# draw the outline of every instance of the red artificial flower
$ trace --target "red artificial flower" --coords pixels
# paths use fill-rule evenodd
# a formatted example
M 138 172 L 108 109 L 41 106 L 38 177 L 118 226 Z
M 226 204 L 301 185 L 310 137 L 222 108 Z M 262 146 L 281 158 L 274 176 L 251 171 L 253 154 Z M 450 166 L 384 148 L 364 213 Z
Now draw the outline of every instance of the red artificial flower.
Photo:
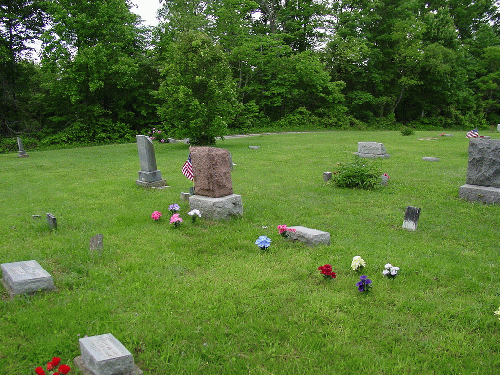
M 61 358 L 57 357 L 53 357 L 52 361 L 50 362 L 54 365 L 52 366 L 58 366 L 61 360 Z
M 332 278 L 336 278 L 336 273 L 332 271 L 332 266 L 328 264 L 323 265 L 325 266 L 321 266 L 317 269 L 320 270 L 322 275 L 331 277 Z
M 68 365 L 64 364 L 60 366 L 58 371 L 62 374 L 64 375 L 68 374 L 71 369 Z
M 52 375 L 60 375 L 59 372 L 57 372 Z
M 38 375 L 45 375 L 45 371 L 41 368 L 43 367 L 38 367 L 35 369 L 35 373 Z
M 46 369 L 50 371 L 53 370 L 55 366 L 54 366 L 52 362 L 48 362 L 46 367 L 48 368 Z

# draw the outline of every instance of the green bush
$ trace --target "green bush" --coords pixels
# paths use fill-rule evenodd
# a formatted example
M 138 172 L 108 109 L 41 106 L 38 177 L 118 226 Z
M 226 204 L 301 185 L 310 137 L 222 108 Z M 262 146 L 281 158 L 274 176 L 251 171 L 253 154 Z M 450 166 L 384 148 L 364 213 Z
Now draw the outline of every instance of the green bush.
M 344 165 L 339 162 L 337 170 L 333 172 L 332 180 L 335 186 L 339 187 L 369 189 L 372 189 L 380 183 L 381 172 L 377 164 L 373 160 L 357 158 L 354 162 Z
M 403 127 L 401 130 L 401 135 L 404 136 L 409 136 L 414 135 L 414 133 L 413 129 L 412 129 L 408 127 Z

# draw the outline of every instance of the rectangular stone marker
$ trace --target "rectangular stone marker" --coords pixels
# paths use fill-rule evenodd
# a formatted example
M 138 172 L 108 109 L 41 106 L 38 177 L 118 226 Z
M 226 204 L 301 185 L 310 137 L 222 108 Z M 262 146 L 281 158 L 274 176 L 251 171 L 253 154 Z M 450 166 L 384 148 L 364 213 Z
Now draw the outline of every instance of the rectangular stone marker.
M 233 194 L 231 175 L 231 164 L 229 150 L 211 147 L 190 147 L 190 151 L 193 168 L 194 182 L 194 193 L 198 195 L 215 198 L 224 197 Z
M 79 340 L 81 355 L 75 359 L 75 364 L 84 374 L 101 375 L 138 375 L 143 373 L 134 363 L 134 359 L 131 353 L 111 334 L 105 334 L 96 336 L 85 337 Z
M 190 210 L 198 209 L 204 217 L 209 220 L 229 220 L 230 218 L 243 215 L 243 208 L 241 196 L 236 194 L 232 194 L 224 197 L 215 198 L 198 195 L 194 195 L 189 197 Z
M 22 141 L 21 138 L 17 137 L 18 149 L 18 157 L 28 157 L 28 155 L 25 151 L 23 147 Z
M 42 268 L 38 262 L 34 260 L 26 261 L 10 263 L 5 263 L 1 265 L 2 277 L 2 282 L 7 291 L 12 295 L 17 295 L 27 293 L 32 293 L 41 290 L 51 290 L 55 288 L 50 274 Z
M 154 146 L 152 140 L 148 137 L 144 135 L 136 135 L 139 156 L 141 169 L 138 173 L 138 180 L 136 181 L 137 185 L 148 187 L 157 187 L 166 186 L 166 181 L 162 177 L 161 172 L 157 168 Z
M 403 223 L 402 228 L 409 230 L 414 231 L 417 229 L 418 219 L 419 221 L 420 208 L 418 208 L 411 206 L 407 206 L 405 214 Z
M 47 222 L 50 229 L 57 229 L 57 221 L 56 217 L 52 214 L 50 213 L 46 213 L 47 218 Z
M 297 230 L 294 232 L 288 232 L 289 239 L 300 241 L 312 246 L 321 244 L 330 245 L 330 233 L 322 231 L 301 226 L 295 226 L 289 228 Z
M 97 234 L 97 235 L 91 238 L 89 247 L 91 255 L 97 253 L 100 255 L 102 254 L 103 244 L 103 235 L 101 234 Z
M 332 172 L 324 172 L 323 175 L 323 179 L 325 182 L 331 180 L 332 178 Z
M 357 155 L 362 158 L 389 158 L 391 154 L 387 154 L 385 147 L 382 143 L 374 142 L 358 142 L 358 150 Z

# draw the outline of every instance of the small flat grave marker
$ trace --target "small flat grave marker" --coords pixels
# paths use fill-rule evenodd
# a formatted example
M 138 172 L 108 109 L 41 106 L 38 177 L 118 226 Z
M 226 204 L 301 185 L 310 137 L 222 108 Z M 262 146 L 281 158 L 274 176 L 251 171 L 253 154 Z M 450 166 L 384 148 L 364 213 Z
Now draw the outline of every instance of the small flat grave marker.
M 419 221 L 420 208 L 418 208 L 411 206 L 407 206 L 406 210 L 402 227 L 407 230 L 414 231 L 417 229 L 418 219 Z
M 102 254 L 103 244 L 103 235 L 101 234 L 97 234 L 97 235 L 91 238 L 89 247 L 91 255 L 93 255 L 97 252 L 100 256 Z
M 425 161 L 438 162 L 439 160 L 439 158 L 435 157 L 423 157 L 422 160 Z
M 51 275 L 41 267 L 39 263 L 33 259 L 29 261 L 26 261 L 10 263 L 5 263 L 1 265 L 2 275 L 2 283 L 10 295 L 17 295 L 27 293 L 32 293 L 41 290 L 50 290 L 55 289 Z
M 322 231 L 301 226 L 295 226 L 290 228 L 295 230 L 295 232 L 289 232 L 289 238 L 293 240 L 297 240 L 305 243 L 309 245 L 313 246 L 321 244 L 330 245 L 330 233 Z
M 332 172 L 324 172 L 323 175 L 323 179 L 325 182 L 331 180 L 332 178 Z
M 57 220 L 56 218 L 53 214 L 49 213 L 48 213 L 46 214 L 47 218 L 47 222 L 50 229 L 57 229 Z
M 144 373 L 134 364 L 134 359 L 132 354 L 110 333 L 106 334 L 79 339 L 81 355 L 74 360 L 76 366 L 86 375 L 139 375 Z
M 249 149 L 260 149 L 260 146 L 249 146 Z

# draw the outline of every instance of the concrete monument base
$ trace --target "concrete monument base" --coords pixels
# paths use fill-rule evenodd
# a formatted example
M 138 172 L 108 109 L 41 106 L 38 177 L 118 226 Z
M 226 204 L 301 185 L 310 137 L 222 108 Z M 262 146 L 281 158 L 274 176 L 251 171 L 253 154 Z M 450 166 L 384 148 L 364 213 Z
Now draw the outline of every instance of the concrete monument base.
M 147 188 L 152 188 L 169 187 L 166 180 L 162 180 L 151 182 L 136 180 L 136 184 L 139 186 Z
M 200 217 L 210 220 L 228 220 L 234 216 L 243 216 L 243 208 L 241 196 L 236 194 L 232 194 L 224 197 L 215 198 L 198 195 L 189 196 L 190 210 L 198 209 L 202 216 Z
M 459 197 L 466 200 L 471 201 L 476 201 L 489 204 L 496 204 L 500 203 L 500 188 L 475 185 L 466 184 L 459 187 Z

